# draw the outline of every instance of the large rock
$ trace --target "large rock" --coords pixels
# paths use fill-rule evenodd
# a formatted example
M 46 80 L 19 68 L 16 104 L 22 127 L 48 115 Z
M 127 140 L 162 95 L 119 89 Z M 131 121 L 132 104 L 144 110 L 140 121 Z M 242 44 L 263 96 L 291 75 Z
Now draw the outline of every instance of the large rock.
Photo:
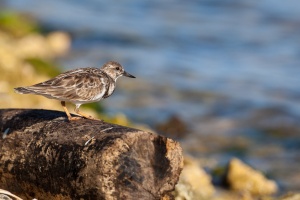
M 68 121 L 65 114 L 61 112 L 45 110 L 19 109 L 0 109 L 0 130 L 3 134 L 0 140 L 0 188 L 7 190 L 25 199 L 65 199 L 104 199 L 108 200 L 115 199 L 145 199 L 154 200 L 168 197 L 178 181 L 183 162 L 181 147 L 178 143 L 168 138 L 144 131 L 95 120 L 82 119 L 75 121 Z

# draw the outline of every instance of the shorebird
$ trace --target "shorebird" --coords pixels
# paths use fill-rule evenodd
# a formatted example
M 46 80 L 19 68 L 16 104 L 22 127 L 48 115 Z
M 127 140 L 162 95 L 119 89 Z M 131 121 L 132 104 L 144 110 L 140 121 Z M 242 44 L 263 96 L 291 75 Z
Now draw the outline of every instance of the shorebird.
M 114 92 L 116 85 L 116 81 L 119 77 L 124 76 L 132 78 L 136 78 L 134 76 L 126 72 L 122 66 L 122 65 L 117 62 L 113 61 L 109 61 L 100 68 L 81 68 L 68 71 L 57 76 L 49 80 L 31 86 L 25 87 L 20 87 L 14 88 L 16 93 L 25 94 L 30 94 L 41 95 L 47 98 L 59 100 L 69 120 L 77 120 L 82 118 L 80 117 L 75 117 L 71 116 L 64 102 L 70 102 L 75 104 L 75 113 L 85 118 L 94 119 L 94 118 L 83 113 L 79 111 L 80 105 L 99 101 L 110 96 Z

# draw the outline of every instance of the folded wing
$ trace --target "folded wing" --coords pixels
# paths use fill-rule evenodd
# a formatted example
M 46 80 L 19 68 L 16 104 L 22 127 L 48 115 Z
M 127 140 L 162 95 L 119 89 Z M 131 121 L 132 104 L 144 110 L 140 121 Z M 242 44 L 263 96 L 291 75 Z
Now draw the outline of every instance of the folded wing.
M 81 102 L 99 100 L 103 97 L 109 86 L 108 81 L 109 77 L 107 75 L 96 69 L 92 68 L 81 68 L 83 69 L 78 69 L 67 72 L 47 81 L 28 87 L 16 88 L 16 91 L 20 93 L 28 93 L 40 95 L 47 97 L 47 98 L 58 99 L 62 101 Z M 97 74 L 92 72 L 97 70 Z

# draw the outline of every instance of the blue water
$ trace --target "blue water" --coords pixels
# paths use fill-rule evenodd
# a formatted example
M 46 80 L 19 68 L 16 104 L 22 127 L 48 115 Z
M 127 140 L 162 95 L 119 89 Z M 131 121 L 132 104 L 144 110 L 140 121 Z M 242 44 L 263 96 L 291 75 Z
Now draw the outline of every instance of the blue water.
M 67 69 L 85 66 L 100 66 L 108 60 L 116 60 L 123 64 L 126 70 L 138 78 L 134 80 L 123 78 L 118 80 L 118 88 L 114 95 L 103 101 L 109 114 L 123 112 L 133 120 L 137 122 L 142 122 L 152 126 L 165 120 L 172 115 L 177 114 L 192 127 L 193 134 L 199 134 L 202 130 L 201 120 L 206 116 L 218 118 L 237 118 L 251 116 L 251 111 L 268 107 L 283 108 L 293 116 L 300 116 L 300 108 L 300 1 L 295 0 L 285 1 L 275 1 L 267 0 L 255 1 L 251 0 L 237 1 L 230 0 L 178 1 L 163 1 L 156 0 L 148 1 L 128 0 L 107 2 L 94 0 L 82 1 L 67 1 L 7 0 L 6 5 L 11 8 L 28 12 L 36 18 L 45 26 L 52 29 L 65 30 L 71 33 L 73 40 L 72 49 L 69 55 L 59 61 Z M 264 169 L 272 171 L 275 162 L 294 162 L 293 166 L 298 164 L 300 154 L 287 148 L 281 157 L 276 159 Z M 300 190 L 300 186 L 295 186 L 295 182 L 287 178 L 286 185 Z M 251 160 L 259 167 L 264 168 L 264 162 L 256 163 L 255 158 Z M 288 167 L 283 166 L 281 171 L 289 171 Z M 246 134 L 250 131 L 245 131 L 241 134 Z M 296 173 L 300 175 L 300 168 Z M 295 121 L 296 117 L 290 117 Z

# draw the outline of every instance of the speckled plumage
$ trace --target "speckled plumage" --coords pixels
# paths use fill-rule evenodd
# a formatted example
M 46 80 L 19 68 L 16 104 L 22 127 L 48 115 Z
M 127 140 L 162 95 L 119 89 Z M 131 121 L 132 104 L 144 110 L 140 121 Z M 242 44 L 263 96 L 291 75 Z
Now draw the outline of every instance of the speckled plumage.
M 121 76 L 125 76 L 135 78 L 135 77 L 126 72 L 122 66 L 117 62 L 113 61 L 109 61 L 100 68 L 81 68 L 68 71 L 57 76 L 49 80 L 31 86 L 25 87 L 21 87 L 15 88 L 15 92 L 23 94 L 32 94 L 41 95 L 51 99 L 55 99 L 60 100 L 65 111 L 68 116 L 69 120 L 79 119 L 71 116 L 65 106 L 65 102 L 70 102 L 76 105 L 75 112 L 86 118 L 92 118 L 85 115 L 79 111 L 80 105 L 87 103 L 96 102 L 108 97 L 112 94 L 116 86 L 116 82 L 117 78 Z

